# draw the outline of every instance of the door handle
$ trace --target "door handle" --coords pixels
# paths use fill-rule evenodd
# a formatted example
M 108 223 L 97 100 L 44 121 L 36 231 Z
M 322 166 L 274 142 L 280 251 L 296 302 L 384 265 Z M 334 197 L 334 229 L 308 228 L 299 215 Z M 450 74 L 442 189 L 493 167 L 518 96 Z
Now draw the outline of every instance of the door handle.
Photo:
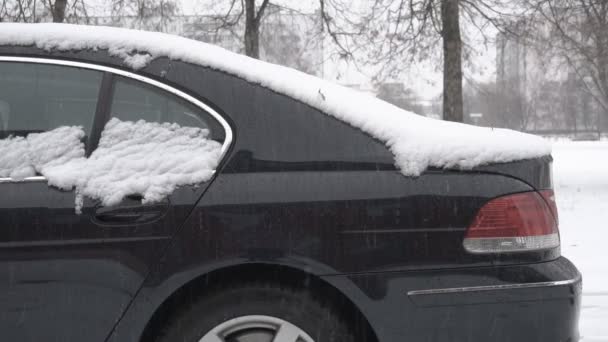
M 129 223 L 138 221 L 142 216 L 142 214 L 134 212 L 107 212 L 97 213 L 96 211 L 95 218 L 101 222 L 114 223 Z
M 127 199 L 128 205 L 122 205 L 111 207 L 97 207 L 92 219 L 97 224 L 103 226 L 117 226 L 138 225 L 149 224 L 157 221 L 163 218 L 166 214 L 169 208 L 169 204 L 168 201 L 150 205 L 151 204 L 132 204 L 132 201 Z

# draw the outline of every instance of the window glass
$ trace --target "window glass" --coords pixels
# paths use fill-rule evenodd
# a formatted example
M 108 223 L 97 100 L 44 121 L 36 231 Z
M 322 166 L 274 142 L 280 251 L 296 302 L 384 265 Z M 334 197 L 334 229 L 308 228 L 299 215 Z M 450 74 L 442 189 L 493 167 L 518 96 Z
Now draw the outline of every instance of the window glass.
M 101 72 L 64 66 L 40 64 L 11 62 L 0 62 L 0 139 L 10 136 L 24 136 L 30 133 L 48 131 L 61 126 L 81 126 L 88 136 L 92 128 L 102 76 Z
M 224 132 L 219 123 L 211 116 L 199 108 L 173 94 L 144 83 L 122 77 L 117 77 L 114 86 L 114 92 L 111 110 L 112 116 L 124 121 L 134 121 L 143 120 L 147 122 L 161 122 L 176 123 L 183 127 L 196 127 L 208 129 L 213 140 L 220 141 L 224 141 Z

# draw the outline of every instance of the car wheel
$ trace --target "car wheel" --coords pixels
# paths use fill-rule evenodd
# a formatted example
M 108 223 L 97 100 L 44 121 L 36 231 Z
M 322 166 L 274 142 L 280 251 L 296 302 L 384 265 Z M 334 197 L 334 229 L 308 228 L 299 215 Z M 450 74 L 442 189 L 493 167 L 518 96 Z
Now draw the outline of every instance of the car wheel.
M 170 321 L 156 341 L 161 342 L 308 342 L 355 342 L 353 330 L 331 306 L 323 303 L 306 290 L 295 290 L 274 285 L 257 284 L 219 290 L 194 300 L 189 306 Z

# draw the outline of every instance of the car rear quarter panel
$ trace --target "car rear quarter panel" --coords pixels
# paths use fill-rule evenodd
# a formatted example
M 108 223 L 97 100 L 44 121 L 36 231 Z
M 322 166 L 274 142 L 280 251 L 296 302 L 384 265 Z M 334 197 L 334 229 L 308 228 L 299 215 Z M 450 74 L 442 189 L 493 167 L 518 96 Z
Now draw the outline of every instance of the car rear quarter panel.
M 462 242 L 465 230 L 479 208 L 490 199 L 506 194 L 534 190 L 534 185 L 514 177 L 500 174 L 500 170 L 460 172 L 431 169 L 419 177 L 404 177 L 393 165 L 393 156 L 383 144 L 360 131 L 303 103 L 225 73 L 184 63 L 173 63 L 165 77 L 168 82 L 181 85 L 217 106 L 233 123 L 236 140 L 230 155 L 217 178 L 193 214 L 209 231 L 201 239 L 211 239 L 208 243 L 219 243 L 221 235 L 238 234 L 238 239 L 228 238 L 229 243 L 218 248 L 228 255 L 259 249 L 297 255 L 327 265 L 332 272 L 340 273 L 412 268 L 429 268 L 547 260 L 558 255 L 556 250 L 519 256 L 473 256 L 463 251 Z M 370 108 L 370 115 L 374 116 L 374 108 Z
M 488 256 L 470 255 L 463 250 L 462 241 L 466 228 L 479 208 L 491 198 L 507 194 L 534 190 L 534 186 L 525 181 L 493 171 L 459 171 L 429 170 L 419 177 L 405 177 L 394 167 L 392 154 L 380 143 L 362 132 L 297 101 L 224 73 L 174 61 L 165 76 L 165 80 L 207 100 L 228 118 L 235 131 L 235 143 L 213 182 L 173 241 L 157 270 L 149 278 L 133 306 L 145 317 L 161 304 L 162 300 L 190 280 L 216 269 L 242 263 L 257 263 L 286 265 L 321 277 L 423 270 L 453 269 L 535 262 L 556 258 L 559 252 L 554 250 L 526 255 Z M 130 319 L 129 312 L 117 331 L 145 324 L 143 319 Z M 361 284 L 348 279 L 348 285 L 335 283 L 344 292 L 361 292 Z M 380 288 L 391 285 L 385 278 L 375 285 Z

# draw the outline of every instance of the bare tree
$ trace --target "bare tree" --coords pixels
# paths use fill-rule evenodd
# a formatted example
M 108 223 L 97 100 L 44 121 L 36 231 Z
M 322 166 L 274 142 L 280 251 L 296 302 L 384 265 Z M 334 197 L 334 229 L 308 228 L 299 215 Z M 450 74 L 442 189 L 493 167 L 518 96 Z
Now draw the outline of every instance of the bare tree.
M 443 44 L 443 86 L 444 88 L 443 95 L 444 120 L 463 122 L 462 67 L 462 43 L 459 19 L 459 0 L 441 0 L 441 18 L 442 28 L 441 32 Z
M 313 14 L 306 13 L 289 8 L 281 7 L 272 4 L 266 9 L 263 23 L 260 27 L 259 41 L 260 45 L 260 58 L 270 62 L 291 67 L 309 74 L 322 75 L 323 58 L 322 43 L 319 17 Z
M 74 0 L 70 1 L 66 0 L 0 0 L 0 21 L 25 22 L 38 22 L 51 20 L 58 23 L 67 22 L 79 22 L 88 20 L 87 6 L 85 4 L 85 0 Z
M 179 8 L 175 0 L 111 0 L 111 8 L 114 25 L 121 26 L 125 26 L 133 28 L 160 31 L 166 31 L 167 26 L 179 12 Z
M 376 0 L 364 9 L 352 9 L 352 2 L 343 0 L 319 0 L 326 31 L 343 58 L 356 60 L 358 55 L 363 55 L 358 62 L 378 67 L 377 77 L 395 77 L 414 61 L 427 60 L 442 52 L 444 78 L 443 113 L 444 119 L 454 121 L 463 121 L 463 97 L 462 92 L 463 58 L 469 55 L 474 46 L 468 44 L 461 20 L 468 26 L 477 29 L 477 34 L 484 35 L 489 25 L 500 31 L 508 29 L 506 24 L 516 14 L 515 7 L 507 0 Z M 490 37 L 483 37 L 489 41 Z
M 584 88 L 603 108 L 603 116 L 598 117 L 598 126 L 608 124 L 608 1 L 602 0 L 528 0 L 527 4 L 532 7 L 537 15 L 536 19 L 541 42 L 548 42 L 547 47 L 561 56 L 581 82 Z
M 40 4 L 35 0 L 2 0 L 2 6 L 0 10 L 0 17 L 2 21 L 17 22 L 38 22 L 43 15 L 43 14 L 39 6 Z
M 51 0 L 48 0 L 48 6 L 52 15 L 53 19 L 53 22 L 57 22 L 60 23 L 64 21 L 65 17 L 65 13 L 67 4 L 67 0 L 55 0 L 54 4 Z
M 262 1 L 258 9 L 256 10 L 256 0 L 245 0 L 245 32 L 244 36 L 245 54 L 255 58 L 259 58 L 259 44 L 260 24 L 265 10 L 269 3 L 269 0 L 262 0 Z
M 191 38 L 216 44 L 228 49 L 248 56 L 291 67 L 310 74 L 321 75 L 323 68 L 323 43 L 321 37 L 320 20 L 316 13 L 311 13 L 270 1 L 223 0 L 225 1 L 210 1 L 198 10 L 205 14 L 194 17 L 197 18 L 186 26 L 185 35 Z
M 242 39 L 244 47 L 244 51 L 246 55 L 255 58 L 260 58 L 260 28 L 267 8 L 271 4 L 269 0 L 228 0 L 228 2 L 217 2 L 213 5 L 220 6 L 227 9 L 222 13 L 212 16 L 213 24 L 209 29 L 217 33 L 224 30 L 230 31 L 234 34 L 238 35 L 236 28 L 244 22 L 244 32 Z

